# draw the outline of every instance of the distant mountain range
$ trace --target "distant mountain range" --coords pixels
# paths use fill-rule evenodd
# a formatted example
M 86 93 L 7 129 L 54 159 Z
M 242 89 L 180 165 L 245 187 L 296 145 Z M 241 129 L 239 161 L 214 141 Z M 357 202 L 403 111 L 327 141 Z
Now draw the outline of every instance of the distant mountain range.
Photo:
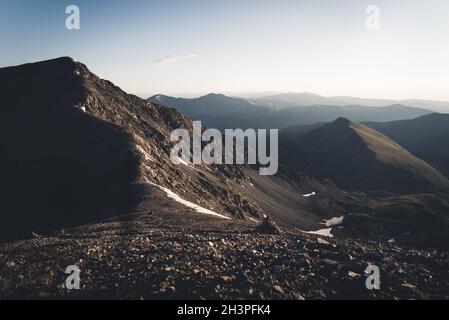
M 269 127 L 273 121 L 279 121 L 272 118 L 276 115 L 276 112 L 266 108 L 258 106 L 240 98 L 233 98 L 220 94 L 211 94 L 193 99 L 177 98 L 161 95 L 157 95 L 146 100 L 151 103 L 155 103 L 173 108 L 184 115 L 193 119 L 203 121 L 204 125 L 210 128 L 216 128 L 222 130 L 226 128 L 254 128 L 256 124 L 262 128 Z M 230 123 L 233 126 L 229 127 Z
M 431 110 L 435 112 L 449 112 L 449 102 L 445 101 L 426 100 L 416 99 L 397 100 L 387 99 L 372 99 L 344 96 L 327 97 L 311 93 L 303 92 L 305 93 L 283 93 L 268 95 L 248 100 L 258 105 L 276 109 L 290 108 L 292 107 L 318 105 L 332 105 L 337 106 L 358 105 L 374 107 L 383 107 L 393 105 L 400 105 Z
M 357 122 L 370 121 L 381 122 L 416 118 L 433 112 L 429 110 L 401 105 L 391 105 L 383 107 L 369 107 L 361 105 L 309 105 L 302 107 L 287 106 L 269 107 L 257 104 L 261 100 L 253 101 L 230 97 L 220 94 L 210 94 L 196 99 L 175 98 L 162 95 L 157 95 L 148 99 L 149 102 L 171 107 L 191 118 L 202 121 L 208 127 L 222 130 L 226 128 L 285 128 L 290 126 L 312 124 L 319 122 L 330 122 L 340 117 L 344 117 Z

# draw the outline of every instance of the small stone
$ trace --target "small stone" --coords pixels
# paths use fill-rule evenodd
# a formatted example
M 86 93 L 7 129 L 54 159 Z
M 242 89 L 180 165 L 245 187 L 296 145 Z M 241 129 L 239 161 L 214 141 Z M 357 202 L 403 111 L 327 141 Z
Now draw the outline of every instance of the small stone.
M 173 286 L 169 286 L 165 288 L 165 293 L 170 294 L 172 294 L 176 292 L 176 288 Z
M 416 286 L 413 285 L 408 283 L 405 283 L 401 285 L 403 288 L 412 289 L 416 289 Z
M 222 276 L 221 279 L 226 282 L 232 281 L 233 279 L 233 277 L 229 276 Z
M 348 274 L 349 277 L 354 279 L 360 277 L 360 274 L 356 273 L 352 271 L 349 271 Z
M 277 224 L 268 217 L 266 217 L 255 229 L 256 232 L 263 234 L 279 235 L 283 233 L 282 232 L 281 230 L 277 225 Z
M 274 288 L 277 292 L 284 294 L 284 290 L 278 285 L 275 285 Z
M 320 244 L 326 245 L 330 245 L 331 244 L 327 241 L 321 238 L 317 238 L 317 242 Z
M 303 301 L 305 300 L 305 297 L 304 296 L 300 294 L 295 292 L 294 294 L 293 292 L 293 296 L 294 296 L 296 300 Z

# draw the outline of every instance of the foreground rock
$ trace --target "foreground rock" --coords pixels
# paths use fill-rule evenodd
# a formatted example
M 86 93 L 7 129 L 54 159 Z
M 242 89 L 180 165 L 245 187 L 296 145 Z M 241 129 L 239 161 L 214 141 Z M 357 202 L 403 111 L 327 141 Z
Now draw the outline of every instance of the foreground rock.
M 88 298 L 151 299 L 334 299 L 345 298 L 370 299 L 378 298 L 395 299 L 449 299 L 449 254 L 443 251 L 403 248 L 390 244 L 381 244 L 338 239 L 324 239 L 313 236 L 285 232 L 282 236 L 268 234 L 254 233 L 255 223 L 222 220 L 191 213 L 182 216 L 154 213 L 150 215 L 132 215 L 103 223 L 90 225 L 35 239 L 0 245 L 0 297 L 4 299 L 13 298 Z M 364 271 L 369 264 L 376 264 L 381 269 L 381 289 L 371 291 L 366 289 Z M 64 286 L 66 277 L 65 270 L 68 265 L 77 265 L 81 270 L 81 289 L 69 291 Z
M 255 229 L 256 232 L 259 233 L 263 234 L 280 235 L 282 234 L 282 231 L 278 225 L 271 219 L 267 216 L 263 220 Z

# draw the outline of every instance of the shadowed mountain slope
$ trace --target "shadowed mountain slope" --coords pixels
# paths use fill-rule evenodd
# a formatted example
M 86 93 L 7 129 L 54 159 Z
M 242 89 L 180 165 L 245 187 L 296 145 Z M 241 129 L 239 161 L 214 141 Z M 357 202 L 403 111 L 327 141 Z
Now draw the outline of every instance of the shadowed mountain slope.
M 0 226 L 1 238 L 18 238 L 30 235 L 32 231 L 38 232 L 135 211 L 147 211 L 142 205 L 148 182 L 167 188 L 183 198 L 224 215 L 242 218 L 248 214 L 256 217 L 260 216 L 259 210 L 239 193 L 235 193 L 230 183 L 240 184 L 246 177 L 240 167 L 220 166 L 205 167 L 201 165 L 194 167 L 172 164 L 169 157 L 171 147 L 170 134 L 175 128 L 186 128 L 191 131 L 191 121 L 172 109 L 149 103 L 135 96 L 127 94 L 110 82 L 99 78 L 90 72 L 86 66 L 69 58 L 60 58 L 47 61 L 0 69 L 0 85 L 2 96 L 2 106 L 0 112 L 2 121 L 0 146 L 3 156 L 0 160 L 2 215 L 8 216 Z

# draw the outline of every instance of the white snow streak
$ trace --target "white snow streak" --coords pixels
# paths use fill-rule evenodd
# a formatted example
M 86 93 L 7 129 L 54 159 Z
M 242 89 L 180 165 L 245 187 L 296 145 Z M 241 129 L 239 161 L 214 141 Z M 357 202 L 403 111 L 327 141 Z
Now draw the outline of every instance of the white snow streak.
M 304 233 L 309 234 L 318 235 L 326 237 L 332 238 L 335 236 L 331 233 L 332 229 L 333 228 L 325 228 L 327 229 L 322 229 L 315 231 L 308 231 L 298 230 Z
M 176 201 L 177 202 L 182 204 L 189 208 L 193 209 L 199 213 L 216 216 L 223 219 L 231 220 L 231 218 L 225 216 L 212 211 L 202 207 L 184 199 L 183 199 L 178 195 L 169 189 L 158 185 L 153 183 L 146 179 L 147 183 L 148 183 L 157 187 L 164 191 L 167 195 L 170 198 Z
M 313 192 L 308 194 L 303 194 L 302 196 L 307 198 L 310 197 L 317 195 L 315 194 L 317 193 Z

